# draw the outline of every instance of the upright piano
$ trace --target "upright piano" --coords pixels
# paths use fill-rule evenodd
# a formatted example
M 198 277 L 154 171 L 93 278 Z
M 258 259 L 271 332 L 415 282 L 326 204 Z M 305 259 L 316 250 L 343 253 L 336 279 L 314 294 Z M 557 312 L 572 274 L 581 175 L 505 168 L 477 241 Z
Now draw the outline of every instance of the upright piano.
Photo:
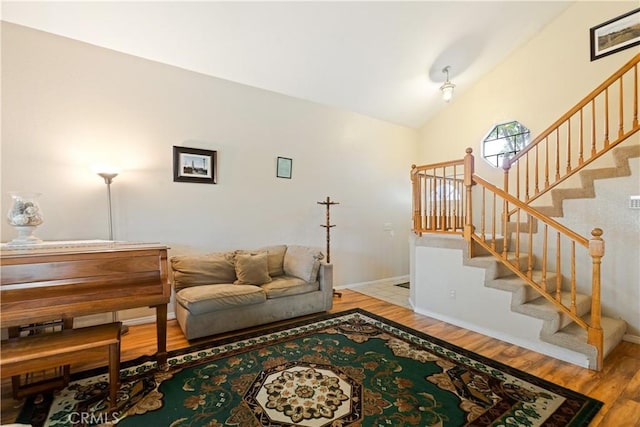
M 157 349 L 158 366 L 165 367 L 167 358 L 166 345 L 167 305 L 170 299 L 170 287 L 168 279 L 167 247 L 159 244 L 101 241 L 75 241 L 71 242 L 50 242 L 29 246 L 14 246 L 3 244 L 0 250 L 0 327 L 9 329 L 11 335 L 21 326 L 57 320 L 66 320 L 81 316 L 148 306 L 156 310 Z

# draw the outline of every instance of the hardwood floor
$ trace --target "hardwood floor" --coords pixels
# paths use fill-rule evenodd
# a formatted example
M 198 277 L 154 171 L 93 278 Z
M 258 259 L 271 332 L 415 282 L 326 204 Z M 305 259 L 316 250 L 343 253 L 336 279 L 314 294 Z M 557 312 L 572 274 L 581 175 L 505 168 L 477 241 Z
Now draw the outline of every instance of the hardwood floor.
M 594 427 L 625 427 L 640 426 L 640 345 L 623 342 L 606 358 L 603 372 L 595 372 L 544 356 L 538 353 L 414 313 L 410 310 L 351 290 L 342 290 L 342 297 L 334 299 L 333 312 L 354 308 L 360 308 L 429 334 L 488 357 L 602 401 L 604 405 L 590 425 Z M 122 338 L 121 361 L 130 360 L 145 354 L 152 354 L 155 350 L 155 326 L 151 324 L 131 326 L 129 333 Z M 10 380 L 2 380 L 1 424 L 12 423 L 20 409 L 20 403 L 11 398 Z M 168 351 L 189 346 L 200 341 L 187 342 L 176 322 L 172 319 L 168 325 Z M 73 373 L 102 365 L 98 360 L 72 366 Z

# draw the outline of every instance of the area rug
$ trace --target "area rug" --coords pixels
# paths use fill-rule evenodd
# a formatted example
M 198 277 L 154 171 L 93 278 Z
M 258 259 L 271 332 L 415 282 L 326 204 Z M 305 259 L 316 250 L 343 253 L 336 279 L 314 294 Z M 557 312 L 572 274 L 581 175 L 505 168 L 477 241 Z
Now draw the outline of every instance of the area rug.
M 359 309 L 315 318 L 269 331 L 170 353 L 168 370 L 159 370 L 151 357 L 125 365 L 121 372 L 122 383 L 116 409 L 109 411 L 105 400 L 108 393 L 106 372 L 77 379 L 50 400 L 24 410 L 34 424 L 52 426 L 117 424 L 121 426 L 207 426 L 211 427 L 234 426 L 246 427 L 263 426 L 511 426 L 586 426 L 603 404 L 598 401 Z

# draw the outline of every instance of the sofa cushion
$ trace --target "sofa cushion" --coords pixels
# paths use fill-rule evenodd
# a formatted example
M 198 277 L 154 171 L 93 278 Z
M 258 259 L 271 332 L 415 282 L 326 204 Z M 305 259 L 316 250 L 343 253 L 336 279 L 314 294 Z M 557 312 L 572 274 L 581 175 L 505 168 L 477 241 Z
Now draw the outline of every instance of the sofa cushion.
M 272 282 L 261 286 L 261 287 L 266 293 L 267 299 L 272 299 L 294 295 L 307 293 L 319 290 L 319 283 L 317 282 L 309 283 L 299 278 L 291 276 L 281 276 L 274 278 Z
M 269 246 L 263 247 L 258 249 L 258 251 L 266 251 L 268 255 L 268 259 L 269 275 L 273 278 L 284 274 L 283 266 L 285 253 L 287 249 L 287 245 L 275 245 L 273 246 Z
M 221 284 L 215 285 L 203 285 L 195 287 L 190 287 L 183 289 L 176 294 L 176 298 L 177 302 L 188 310 L 192 314 L 197 315 L 218 310 L 223 310 L 238 306 L 249 305 L 263 303 L 266 299 L 266 294 L 259 286 L 247 285 Z
M 268 265 L 268 256 L 267 252 L 258 252 L 254 253 L 246 252 L 237 252 L 235 259 L 235 272 L 237 279 L 234 283 L 238 285 L 260 285 L 271 282 L 271 278 L 269 274 Z
M 320 264 L 320 260 L 324 258 L 323 254 L 318 250 L 310 247 L 303 246 L 289 245 L 285 253 L 283 266 L 285 275 L 297 277 L 308 283 L 312 283 L 316 281 L 317 276 Z
M 208 284 L 221 284 L 225 283 L 230 284 L 236 280 L 234 257 L 234 252 L 223 252 L 203 255 L 196 255 L 174 256 L 170 259 L 173 272 L 173 278 L 175 290 L 178 291 L 187 287 Z

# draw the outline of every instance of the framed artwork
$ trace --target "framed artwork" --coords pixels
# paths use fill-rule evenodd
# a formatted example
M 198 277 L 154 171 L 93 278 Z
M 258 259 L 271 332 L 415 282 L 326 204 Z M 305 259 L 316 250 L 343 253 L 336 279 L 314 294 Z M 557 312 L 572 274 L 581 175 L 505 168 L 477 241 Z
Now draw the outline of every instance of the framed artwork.
M 640 44 L 640 7 L 629 12 L 594 27 L 590 28 L 591 61 L 595 60 L 614 53 Z
M 286 178 L 291 179 L 292 175 L 292 158 L 278 157 L 277 160 L 277 171 L 276 176 L 280 178 Z
M 173 146 L 173 160 L 174 182 L 185 182 L 198 183 L 215 184 L 217 180 L 217 166 L 216 162 L 217 152 L 215 151 L 193 148 Z

